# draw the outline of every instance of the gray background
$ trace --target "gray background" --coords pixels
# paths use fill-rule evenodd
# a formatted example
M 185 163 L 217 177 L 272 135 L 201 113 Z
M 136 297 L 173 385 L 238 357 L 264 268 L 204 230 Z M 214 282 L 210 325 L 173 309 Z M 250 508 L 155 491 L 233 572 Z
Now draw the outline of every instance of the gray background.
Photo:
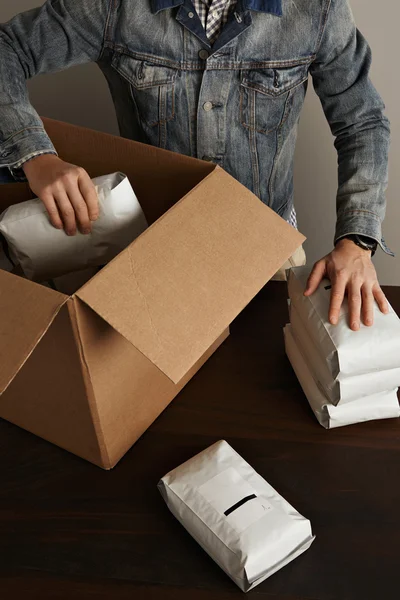
M 372 0 L 350 0 L 358 27 L 366 37 L 372 47 L 373 59 L 371 77 L 383 98 L 386 105 L 386 113 L 392 123 L 392 134 L 389 187 L 387 192 L 388 208 L 384 228 L 385 240 L 398 257 L 392 259 L 379 250 L 374 260 L 381 284 L 400 285 L 400 237 L 397 233 L 400 216 L 400 207 L 397 200 L 397 189 L 400 183 L 400 169 L 395 167 L 400 151 L 400 118 L 397 110 L 398 94 L 400 89 L 399 70 L 397 64 L 398 23 L 400 8 L 396 0 L 380 0 L 379 4 Z M 301 118 L 295 164 L 295 200 L 300 230 L 308 237 L 305 247 L 310 264 L 331 250 L 335 219 L 335 198 L 337 186 L 336 152 L 333 146 L 333 140 L 318 99 L 314 92 L 310 81 L 309 89 Z M 112 133 L 118 133 L 113 107 L 106 83 L 96 65 L 84 65 L 59 74 L 38 77 L 28 83 L 32 102 L 37 110 L 42 115 Z M 0 22 L 6 21 L 15 14 L 41 4 L 40 0 L 0 0 Z

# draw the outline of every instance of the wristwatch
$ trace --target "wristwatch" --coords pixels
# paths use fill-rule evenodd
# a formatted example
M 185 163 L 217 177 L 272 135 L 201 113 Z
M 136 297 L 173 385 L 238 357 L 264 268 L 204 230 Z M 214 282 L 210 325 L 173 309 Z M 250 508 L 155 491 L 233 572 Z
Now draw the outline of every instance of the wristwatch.
M 378 244 L 376 240 L 367 236 L 355 234 L 350 234 L 339 239 L 349 239 L 355 243 L 358 246 L 365 250 L 371 251 L 371 256 L 374 256 Z

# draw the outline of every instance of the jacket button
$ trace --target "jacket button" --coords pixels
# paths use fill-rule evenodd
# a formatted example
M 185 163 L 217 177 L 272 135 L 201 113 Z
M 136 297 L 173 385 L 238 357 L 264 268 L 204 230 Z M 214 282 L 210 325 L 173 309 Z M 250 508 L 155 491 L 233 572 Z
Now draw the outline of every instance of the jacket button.
M 194 17 L 194 13 L 193 12 L 189 12 L 188 15 L 189 18 L 193 18 Z
M 208 101 L 203 104 L 203 109 L 207 112 L 211 110 L 212 110 L 213 106 L 212 102 Z
M 207 50 L 203 49 L 201 49 L 198 54 L 200 58 L 200 59 L 205 60 L 209 57 L 209 52 Z

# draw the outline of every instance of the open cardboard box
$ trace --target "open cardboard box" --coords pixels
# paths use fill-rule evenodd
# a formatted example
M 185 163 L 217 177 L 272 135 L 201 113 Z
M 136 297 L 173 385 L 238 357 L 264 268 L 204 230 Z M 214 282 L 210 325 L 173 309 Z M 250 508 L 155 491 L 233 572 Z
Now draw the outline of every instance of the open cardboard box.
M 229 334 L 229 325 L 303 241 L 304 237 L 222 169 L 216 165 L 106 134 L 44 118 L 45 127 L 62 159 L 86 168 L 91 177 L 117 171 L 127 174 L 151 226 L 126 249 L 72 296 L 68 296 L 4 271 L 0 272 L 0 416 L 37 435 L 105 469 L 112 468 L 158 416 Z M 11 204 L 33 197 L 26 183 L 0 186 L 0 212 Z

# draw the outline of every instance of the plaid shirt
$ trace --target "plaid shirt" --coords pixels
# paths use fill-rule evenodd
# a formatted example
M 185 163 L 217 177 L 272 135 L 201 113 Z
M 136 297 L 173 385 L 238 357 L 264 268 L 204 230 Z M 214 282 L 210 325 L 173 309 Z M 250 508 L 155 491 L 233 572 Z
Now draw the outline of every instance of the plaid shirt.
M 207 37 L 212 45 L 215 42 L 223 26 L 227 21 L 230 13 L 236 5 L 237 0 L 192 0 L 195 9 L 205 30 Z
M 231 12 L 235 7 L 237 3 L 237 0 L 192 0 L 195 9 L 205 30 L 207 37 L 212 45 L 215 42 L 222 28 L 226 23 Z M 296 212 L 294 206 L 287 222 L 295 228 L 297 228 L 297 223 Z

